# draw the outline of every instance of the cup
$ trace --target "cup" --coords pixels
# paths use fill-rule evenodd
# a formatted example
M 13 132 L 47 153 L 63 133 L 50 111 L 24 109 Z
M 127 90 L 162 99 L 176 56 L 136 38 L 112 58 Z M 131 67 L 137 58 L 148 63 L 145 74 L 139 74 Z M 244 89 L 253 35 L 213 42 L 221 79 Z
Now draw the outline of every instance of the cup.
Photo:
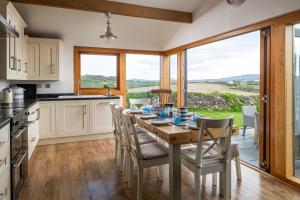
M 166 117 L 166 112 L 164 111 L 160 111 L 159 115 L 161 119 L 167 118 Z
M 177 115 L 176 117 L 175 115 L 175 124 L 178 125 L 181 123 L 181 117 Z

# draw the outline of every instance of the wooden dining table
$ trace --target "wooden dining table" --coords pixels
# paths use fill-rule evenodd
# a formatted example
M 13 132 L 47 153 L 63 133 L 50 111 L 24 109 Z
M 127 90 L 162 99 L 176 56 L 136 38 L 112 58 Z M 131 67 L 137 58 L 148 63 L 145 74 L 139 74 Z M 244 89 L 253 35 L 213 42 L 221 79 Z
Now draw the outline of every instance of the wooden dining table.
M 136 123 L 142 127 L 157 135 L 157 136 L 169 144 L 169 196 L 170 200 L 181 200 L 181 145 L 195 143 L 198 141 L 199 134 L 199 130 L 190 129 L 185 126 L 178 126 L 174 124 L 170 123 L 167 125 L 161 125 L 159 126 L 151 124 L 151 120 L 143 119 L 142 120 L 141 115 L 135 114 L 136 118 Z M 237 135 L 239 132 L 238 127 L 233 127 L 232 135 Z M 219 133 L 220 132 L 216 129 L 211 131 L 212 135 Z M 208 139 L 212 139 L 208 135 L 204 135 Z

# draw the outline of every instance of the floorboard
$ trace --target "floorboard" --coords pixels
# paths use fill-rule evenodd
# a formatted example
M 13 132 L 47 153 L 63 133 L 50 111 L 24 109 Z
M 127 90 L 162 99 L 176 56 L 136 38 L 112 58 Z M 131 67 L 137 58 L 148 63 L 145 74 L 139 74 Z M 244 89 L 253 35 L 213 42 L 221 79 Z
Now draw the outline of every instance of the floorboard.
M 131 200 L 136 199 L 136 174 L 134 180 L 134 185 L 132 189 L 126 188 L 126 183 L 122 182 L 122 175 L 117 168 L 114 158 L 114 140 L 97 140 L 82 142 L 42 146 L 38 146 L 33 154 L 29 164 L 29 176 L 20 194 L 20 200 L 103 200 Z M 300 200 L 300 192 L 286 185 L 279 182 L 274 178 L 264 175 L 245 166 L 242 166 L 242 181 L 237 181 L 234 166 L 232 168 L 232 200 Z M 168 199 L 168 166 L 164 166 L 164 176 L 163 181 L 156 181 L 156 169 L 149 169 L 145 170 L 144 179 L 144 187 L 143 200 L 164 200 Z M 193 174 L 182 166 L 182 199 L 187 200 L 194 199 L 194 183 Z M 209 175 L 206 186 L 202 189 L 202 199 L 207 200 L 220 200 L 218 188 L 212 185 L 210 176 Z

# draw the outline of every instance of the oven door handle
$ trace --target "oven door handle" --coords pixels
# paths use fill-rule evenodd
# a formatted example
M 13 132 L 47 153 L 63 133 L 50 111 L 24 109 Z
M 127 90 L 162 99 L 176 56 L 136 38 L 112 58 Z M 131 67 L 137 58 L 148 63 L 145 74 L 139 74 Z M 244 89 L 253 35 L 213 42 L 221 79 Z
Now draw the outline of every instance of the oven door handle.
M 14 139 L 18 139 L 23 133 L 27 128 L 28 127 L 23 127 L 22 129 L 18 131 L 13 135 L 12 136 Z
M 27 154 L 27 150 L 23 153 L 19 153 L 22 154 L 23 154 L 21 158 L 18 157 L 17 160 L 18 162 L 13 164 L 14 169 L 15 168 L 18 168 L 23 162 L 23 161 L 25 158 Z

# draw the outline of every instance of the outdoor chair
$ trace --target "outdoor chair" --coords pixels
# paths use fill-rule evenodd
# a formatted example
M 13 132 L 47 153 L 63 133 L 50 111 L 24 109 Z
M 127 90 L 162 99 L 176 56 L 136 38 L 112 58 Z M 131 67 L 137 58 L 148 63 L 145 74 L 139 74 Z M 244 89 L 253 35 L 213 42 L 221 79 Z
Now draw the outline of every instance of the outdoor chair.
M 256 107 L 255 105 L 251 105 L 249 106 L 242 106 L 243 120 L 243 136 L 245 136 L 246 130 L 248 128 L 255 128 L 255 122 L 254 124 L 255 118 L 255 112 L 257 112 Z

